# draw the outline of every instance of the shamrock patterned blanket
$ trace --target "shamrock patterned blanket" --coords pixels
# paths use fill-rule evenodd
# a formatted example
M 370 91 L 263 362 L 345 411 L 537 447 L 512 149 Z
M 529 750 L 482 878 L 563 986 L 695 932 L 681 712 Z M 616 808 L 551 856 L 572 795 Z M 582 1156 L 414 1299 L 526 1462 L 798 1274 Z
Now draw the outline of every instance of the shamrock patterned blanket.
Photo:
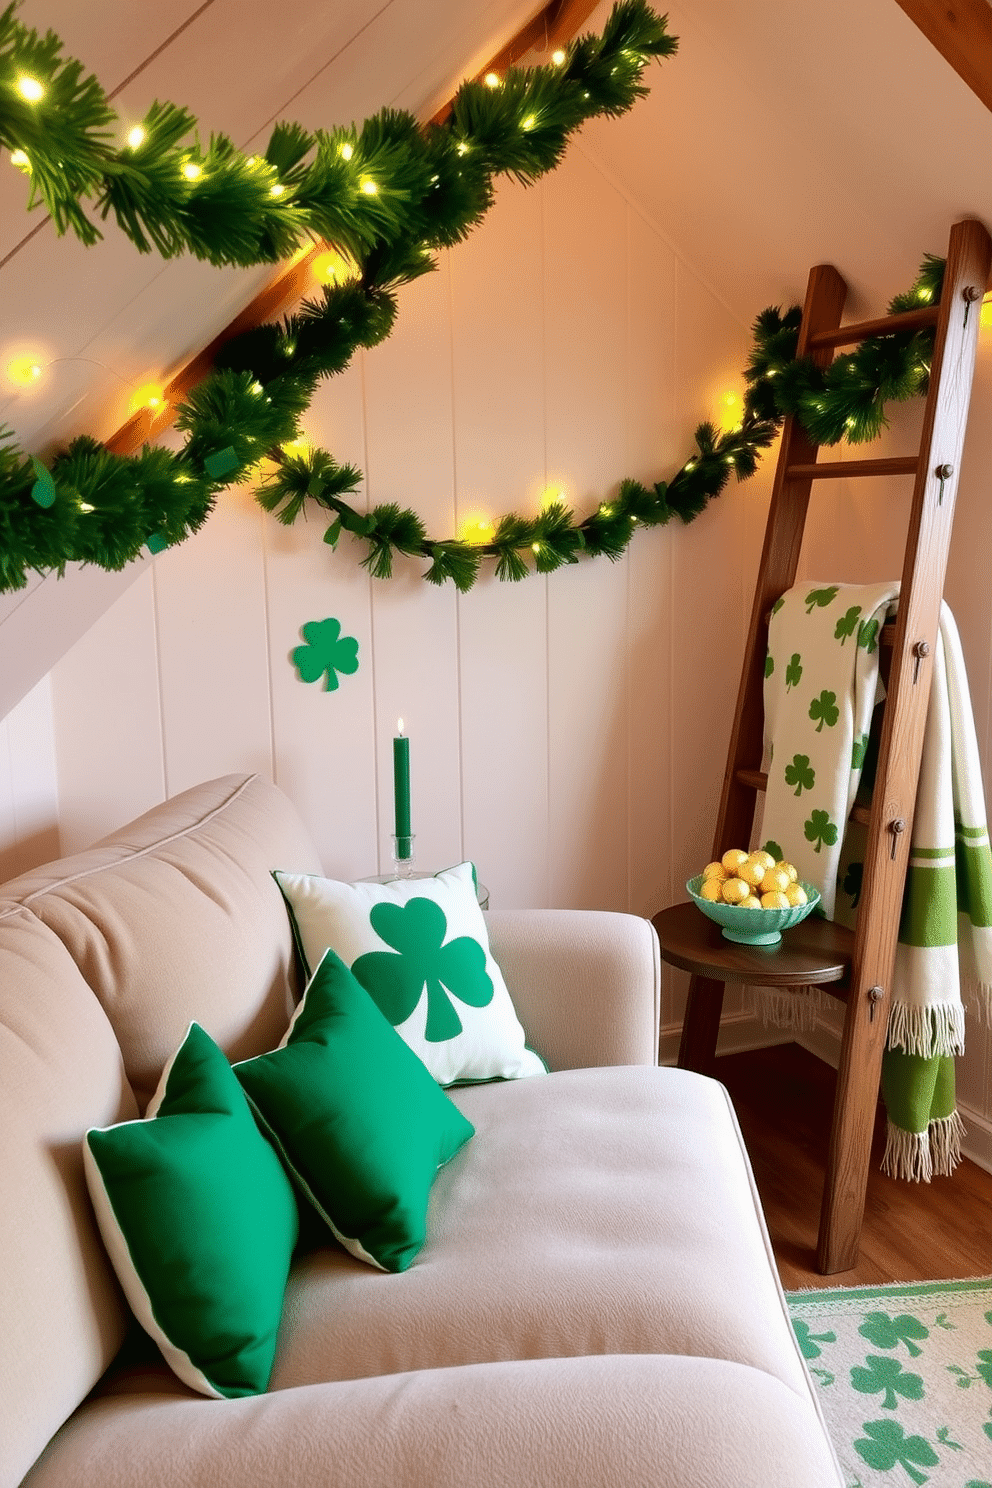
M 961 647 L 953 617 L 945 604 L 941 613 L 894 974 L 883 1083 L 890 1130 L 882 1168 L 894 1176 L 922 1180 L 952 1171 L 960 1157 L 961 1122 L 955 1107 L 953 1057 L 964 1048 L 963 984 L 988 1022 L 992 1019 L 992 869 L 977 741 Z M 873 710 L 884 693 L 878 669 L 878 631 L 899 600 L 897 582 L 855 586 L 804 584 L 782 595 L 771 615 L 765 685 L 765 754 L 769 769 L 762 834 L 776 857 L 786 856 L 821 893 L 823 914 L 852 925 L 856 917 L 865 843 L 865 829 L 847 823 L 865 767 Z

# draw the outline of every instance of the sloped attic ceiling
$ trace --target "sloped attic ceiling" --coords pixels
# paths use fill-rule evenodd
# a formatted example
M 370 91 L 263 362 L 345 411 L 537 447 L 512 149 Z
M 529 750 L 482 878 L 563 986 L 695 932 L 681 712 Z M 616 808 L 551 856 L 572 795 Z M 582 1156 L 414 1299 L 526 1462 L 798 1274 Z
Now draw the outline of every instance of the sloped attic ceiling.
M 833 261 L 851 283 L 850 313 L 875 310 L 912 281 L 923 251 L 942 252 L 952 220 L 972 214 L 992 222 L 992 116 L 893 0 L 678 0 L 666 8 L 680 55 L 650 70 L 651 95 L 621 120 L 591 122 L 578 142 L 745 325 L 763 305 L 800 299 L 811 263 Z M 206 131 L 222 130 L 247 149 L 263 140 L 277 117 L 313 126 L 357 120 L 389 103 L 428 116 L 462 77 L 480 67 L 538 7 L 532 0 L 327 0 L 200 0 L 24 0 L 19 15 L 27 24 L 54 30 L 111 91 L 123 118 L 139 118 L 156 97 L 189 105 Z M 81 431 L 106 436 L 126 418 L 131 388 L 175 368 L 224 326 L 269 276 L 268 271 L 220 271 L 188 260 L 167 264 L 138 254 L 114 233 L 90 251 L 24 214 L 24 182 L 15 171 L 0 169 L 0 367 L 22 346 L 53 365 L 41 386 L 17 393 L 0 379 L 0 417 L 37 453 Z M 130 580 L 86 570 L 69 581 L 39 583 L 30 595 L 0 597 L 0 717 Z M 604 2 L 585 23 L 597 30 L 610 10 Z

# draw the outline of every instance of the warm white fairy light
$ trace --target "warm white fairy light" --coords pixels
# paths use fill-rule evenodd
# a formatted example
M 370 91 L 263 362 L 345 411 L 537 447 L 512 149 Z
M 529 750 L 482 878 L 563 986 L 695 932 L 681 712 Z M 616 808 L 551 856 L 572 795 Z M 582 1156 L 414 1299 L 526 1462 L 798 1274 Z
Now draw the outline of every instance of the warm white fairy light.
M 275 183 L 270 189 L 270 195 L 274 197 L 278 197 L 284 194 L 286 189 L 282 183 Z
M 44 369 L 37 357 L 30 354 L 22 354 L 10 360 L 7 364 L 5 369 L 9 380 L 19 386 L 26 387 L 33 385 L 41 378 Z
M 354 151 L 351 143 L 347 142 L 343 142 L 339 147 L 339 153 L 342 159 L 349 161 L 352 159 Z
M 364 194 L 372 196 L 377 194 L 379 189 L 377 183 L 371 179 L 367 179 L 362 181 L 360 189 Z
M 557 49 L 552 55 L 552 63 L 557 66 L 563 65 L 566 59 L 566 55 L 565 51 L 561 49 Z
M 190 182 L 197 180 L 202 174 L 202 167 L 193 162 L 189 161 L 182 165 L 182 174 Z
M 16 87 L 18 91 L 28 102 L 38 102 L 43 98 L 45 90 L 42 84 L 36 79 L 27 75 L 23 75 L 17 79 Z
M 500 87 L 502 85 L 502 81 L 498 74 L 494 72 L 490 72 L 485 75 L 484 81 L 487 86 L 493 89 Z
M 146 138 L 146 132 L 142 126 L 136 124 L 129 132 L 127 136 L 127 145 L 132 149 L 137 149 L 143 144 Z
M 132 412 L 138 412 L 142 410 L 148 410 L 154 415 L 165 406 L 166 401 L 163 388 L 159 383 L 150 381 L 140 385 L 134 390 L 130 402 Z
M 29 158 L 23 149 L 18 148 L 12 151 L 10 157 L 10 161 L 12 165 L 19 169 L 30 169 L 30 163 Z

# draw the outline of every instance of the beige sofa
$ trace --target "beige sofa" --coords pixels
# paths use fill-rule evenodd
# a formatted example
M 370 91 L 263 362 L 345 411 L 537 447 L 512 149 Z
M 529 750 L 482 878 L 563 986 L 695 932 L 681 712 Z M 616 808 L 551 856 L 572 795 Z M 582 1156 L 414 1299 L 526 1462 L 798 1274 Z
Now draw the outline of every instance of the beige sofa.
M 300 1257 L 290 1278 L 273 1380 L 266 1395 L 214 1401 L 190 1392 L 139 1339 L 101 1244 L 82 1175 L 82 1133 L 141 1112 L 192 1017 L 201 1022 L 233 1060 L 272 1048 L 283 1034 L 296 985 L 289 921 L 270 869 L 321 872 L 314 848 L 287 798 L 257 777 L 229 776 L 175 797 L 87 852 L 40 869 L 0 889 L 0 1488 L 178 1488 L 605 1488 L 822 1488 L 841 1482 L 806 1369 L 793 1339 L 746 1157 L 723 1087 L 689 1072 L 656 1068 L 659 966 L 652 927 L 633 916 L 557 911 L 490 913 L 490 938 L 529 1038 L 555 1073 L 454 1091 L 477 1134 L 439 1175 L 432 1191 L 427 1244 L 409 1271 L 393 1275 L 372 1270 L 330 1243 Z

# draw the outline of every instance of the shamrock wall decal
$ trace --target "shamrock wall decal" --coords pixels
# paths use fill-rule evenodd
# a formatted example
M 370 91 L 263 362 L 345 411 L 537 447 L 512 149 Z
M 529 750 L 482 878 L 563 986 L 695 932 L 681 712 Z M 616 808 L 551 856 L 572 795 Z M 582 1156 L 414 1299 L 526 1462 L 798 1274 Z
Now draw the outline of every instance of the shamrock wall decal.
M 406 904 L 378 903 L 369 911 L 372 929 L 393 951 L 367 953 L 357 958 L 350 969 L 395 1027 L 410 1017 L 426 989 L 428 998 L 425 1037 L 428 1042 L 445 1042 L 462 1032 L 462 1024 L 451 998 L 474 1007 L 486 1006 L 494 997 L 493 983 L 485 969 L 486 956 L 483 947 L 470 936 L 462 936 L 444 944 L 448 923 L 442 908 L 430 898 L 411 898 Z
M 337 619 L 328 618 L 322 621 L 307 622 L 300 628 L 305 644 L 294 648 L 290 657 L 303 682 L 312 683 L 326 676 L 325 691 L 337 690 L 339 684 L 337 673 L 352 674 L 358 670 L 358 639 L 341 636 L 341 623 Z

